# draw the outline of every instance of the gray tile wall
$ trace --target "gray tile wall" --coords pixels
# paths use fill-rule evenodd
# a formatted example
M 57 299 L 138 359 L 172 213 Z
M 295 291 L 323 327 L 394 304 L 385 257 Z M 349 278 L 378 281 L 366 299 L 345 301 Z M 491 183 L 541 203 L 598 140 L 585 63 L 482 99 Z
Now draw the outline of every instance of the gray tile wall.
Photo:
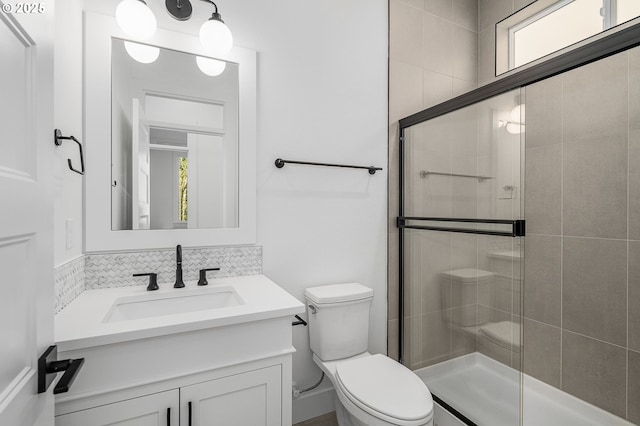
M 398 210 L 398 192 L 392 189 L 398 187 L 398 125 L 396 120 L 476 88 L 480 84 L 487 83 L 495 79 L 494 24 L 530 3 L 530 0 L 390 0 L 390 33 L 389 120 L 390 124 L 389 141 L 389 185 L 391 189 L 389 197 L 389 257 L 388 280 L 389 286 L 388 301 L 389 336 L 388 348 L 390 356 L 397 357 L 397 340 L 398 308 L 398 234 L 395 222 Z M 474 198 L 489 200 L 489 194 L 482 193 L 482 188 L 476 189 L 468 182 L 451 182 L 452 188 L 457 194 L 467 194 L 459 199 L 444 213 L 463 215 L 467 213 L 486 216 L 490 206 L 481 202 L 465 202 Z M 468 152 L 470 162 L 460 157 L 450 167 L 458 167 L 457 173 L 481 173 L 489 164 L 488 160 L 483 163 L 482 159 L 487 158 L 484 145 L 479 142 L 477 154 Z M 441 186 L 424 196 L 442 197 Z M 429 153 L 439 167 L 443 164 L 437 154 Z M 436 205 L 437 215 L 448 206 Z
M 486 323 L 508 321 L 516 333 L 520 323 L 520 262 L 513 257 L 496 256 L 494 252 L 520 250 L 515 239 L 462 234 L 407 230 L 405 234 L 405 319 L 408 326 L 405 330 L 405 363 L 413 370 L 478 350 L 513 367 L 520 367 L 520 346 L 506 349 L 499 345 L 481 345 L 476 328 Z M 520 169 L 512 165 L 520 159 L 518 144 L 519 136 L 510 134 L 504 129 L 499 129 L 494 115 L 511 112 L 518 90 L 411 127 L 406 134 L 405 146 L 407 151 L 405 175 L 407 198 L 405 215 L 410 216 L 509 218 L 519 214 L 520 199 L 499 199 L 498 186 L 513 183 L 520 189 Z M 463 275 L 474 274 L 477 269 L 481 276 L 493 272 L 488 280 L 483 280 L 482 289 L 476 283 L 453 281 L 447 271 L 471 269 Z M 421 170 L 474 175 L 480 174 L 494 177 L 486 180 L 454 178 L 449 176 L 420 176 Z
M 398 259 L 397 255 L 398 235 L 395 220 L 398 214 L 398 192 L 392 189 L 398 187 L 398 120 L 411 114 L 473 89 L 477 87 L 478 40 L 477 36 L 478 14 L 478 0 L 390 0 L 389 119 L 390 126 L 389 141 L 389 189 L 389 225 L 388 316 L 389 324 L 388 356 L 398 358 Z M 414 330 L 418 330 L 422 321 L 416 320 Z
M 527 226 L 524 298 L 524 369 L 526 373 L 640 424 L 640 51 L 636 49 L 531 86 L 527 88 L 526 175 L 526 208 Z M 390 0 L 390 7 L 389 284 L 389 356 L 397 356 L 398 308 L 397 209 L 398 119 L 495 79 L 495 41 L 494 24 L 528 4 L 531 0 Z M 435 334 L 445 347 L 452 348 L 454 337 L 433 329 L 440 321 L 434 301 L 440 301 L 442 288 L 429 278 L 428 258 L 407 261 L 425 263 L 420 269 L 421 279 L 428 281 L 420 290 L 420 308 L 410 295 L 407 305 L 411 311 L 421 313 L 407 320 L 409 337 L 415 344 L 407 356 L 421 363 L 424 357 L 435 360 L 442 354 L 422 340 L 425 329 Z M 477 49 L 466 53 L 468 59 L 477 59 L 475 81 L 457 68 L 464 58 L 454 58 L 444 50 L 467 41 L 454 25 L 476 33 Z M 442 253 L 443 243 L 434 241 L 431 248 L 419 245 L 421 252 Z M 499 311 L 489 312 L 483 314 L 497 316 Z M 478 204 L 478 215 L 484 207 Z
M 526 174 L 525 208 L 528 232 L 525 242 L 524 331 L 524 372 L 633 422 L 640 423 L 640 256 L 640 137 L 635 129 L 640 128 L 640 48 L 636 48 L 527 87 Z

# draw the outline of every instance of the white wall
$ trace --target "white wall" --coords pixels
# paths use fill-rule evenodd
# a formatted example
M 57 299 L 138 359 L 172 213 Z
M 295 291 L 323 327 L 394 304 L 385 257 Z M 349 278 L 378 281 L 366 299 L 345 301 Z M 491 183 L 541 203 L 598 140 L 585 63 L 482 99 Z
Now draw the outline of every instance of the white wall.
M 151 149 L 150 152 L 150 189 L 151 229 L 172 229 L 174 226 L 174 194 L 175 190 L 174 187 L 177 183 L 177 178 L 172 174 L 175 170 L 174 163 L 176 160 L 176 153 L 172 151 L 156 150 Z
M 258 99 L 258 242 L 264 246 L 264 272 L 296 297 L 303 299 L 304 287 L 356 280 L 373 288 L 375 293 L 370 332 L 370 349 L 375 352 L 386 352 L 386 276 L 387 254 L 386 230 L 387 108 L 387 1 L 350 1 L 302 2 L 290 0 L 276 2 L 244 1 L 219 4 L 225 20 L 233 29 L 238 43 L 259 51 Z M 294 358 L 294 379 L 303 387 L 315 382 L 320 373 L 312 362 L 306 329 L 299 327 L 294 330 L 294 344 L 298 351 Z M 386 170 L 371 177 L 366 171 L 347 170 L 289 165 L 278 171 L 272 162 L 279 157 L 287 159 L 383 166 Z
M 305 287 L 356 280 L 375 290 L 370 331 L 370 351 L 386 353 L 387 243 L 387 93 L 388 9 L 386 0 L 332 0 L 320 2 L 241 0 L 216 2 L 224 19 L 232 31 L 237 45 L 258 51 L 258 138 L 257 142 L 258 186 L 258 244 L 263 245 L 265 274 L 302 301 Z M 294 331 L 294 381 L 306 387 L 319 377 L 321 371 L 312 363 L 306 328 L 296 327 Z M 174 22 L 163 9 L 164 2 L 150 1 L 150 5 L 161 27 L 196 34 L 202 22 L 211 15 L 211 6 L 199 1 L 193 1 L 194 15 L 189 22 Z M 364 171 L 286 165 L 284 169 L 276 169 L 272 163 L 277 158 L 378 166 L 385 168 L 373 176 Z M 112 14 L 118 0 L 84 0 L 87 8 Z M 72 65 L 56 64 L 61 70 L 72 66 L 75 80 L 65 76 L 67 84 L 80 82 L 81 58 L 75 54 Z M 73 38 L 63 43 L 79 44 L 82 32 L 74 30 Z M 56 212 L 56 248 L 59 244 L 61 222 Z M 73 104 L 81 107 L 81 97 L 74 85 Z M 81 127 L 80 115 L 74 114 L 72 132 Z M 80 189 L 76 189 L 72 204 L 79 208 Z
M 55 10 L 55 33 L 56 41 L 54 55 L 54 126 L 62 130 L 64 135 L 74 135 L 83 142 L 82 101 L 82 29 L 81 0 L 58 1 Z M 83 180 L 81 176 L 69 170 L 67 164 L 67 158 L 71 158 L 76 169 L 80 167 L 77 145 L 70 141 L 55 149 L 54 180 L 54 195 L 55 199 L 54 216 L 54 265 L 57 266 L 82 255 L 83 229 L 82 204 L 83 194 Z M 69 218 L 71 222 L 71 248 L 67 249 L 66 240 L 66 222 Z
M 189 196 L 188 223 L 188 228 L 205 228 L 230 227 L 237 226 L 237 219 L 233 219 L 228 223 L 224 223 L 224 209 L 228 207 L 229 201 L 225 197 L 224 184 L 225 161 L 223 138 L 219 136 L 189 133 L 188 137 L 189 155 L 188 172 L 189 170 L 188 185 Z M 232 162 L 229 167 L 235 167 Z M 232 210 L 235 214 L 237 208 Z

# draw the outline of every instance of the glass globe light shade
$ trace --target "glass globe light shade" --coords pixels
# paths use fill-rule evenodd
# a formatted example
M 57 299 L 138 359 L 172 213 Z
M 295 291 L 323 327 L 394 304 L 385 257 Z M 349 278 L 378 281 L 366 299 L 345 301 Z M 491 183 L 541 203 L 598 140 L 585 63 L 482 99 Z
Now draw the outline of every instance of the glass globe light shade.
M 514 107 L 511 112 L 510 116 L 511 122 L 523 124 L 525 124 L 525 105 L 523 104 L 519 104 Z
M 121 29 L 129 36 L 140 39 L 146 39 L 150 37 L 155 33 L 157 26 L 156 18 L 151 10 L 144 2 L 137 0 L 122 0 L 119 4 L 116 10 L 116 20 Z
M 233 48 L 233 37 L 231 32 L 227 26 L 222 21 L 214 19 L 210 19 L 201 26 L 199 34 L 200 41 L 207 51 L 215 56 L 224 56 Z
M 197 56 L 196 61 L 199 69 L 205 74 L 211 76 L 217 76 L 223 73 L 226 67 L 226 62 L 205 57 Z
M 525 104 L 520 104 L 515 106 L 512 110 L 510 114 L 510 119 L 511 121 L 507 123 L 506 128 L 507 131 L 512 134 L 520 134 L 525 132 Z
M 142 44 L 126 41 L 124 43 L 127 53 L 135 60 L 139 62 L 144 64 L 148 64 L 154 62 L 158 58 L 161 50 L 157 47 Z
M 519 134 L 524 133 L 525 129 L 525 125 L 516 123 L 514 123 L 510 122 L 506 124 L 506 129 L 508 133 L 513 134 Z

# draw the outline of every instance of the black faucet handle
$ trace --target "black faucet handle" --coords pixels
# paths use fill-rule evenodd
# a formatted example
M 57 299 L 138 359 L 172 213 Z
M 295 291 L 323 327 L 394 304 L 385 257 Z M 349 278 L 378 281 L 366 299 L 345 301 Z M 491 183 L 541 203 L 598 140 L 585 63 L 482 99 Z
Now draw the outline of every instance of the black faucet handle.
M 208 282 L 206 276 L 206 272 L 209 271 L 218 271 L 220 270 L 219 266 L 218 268 L 212 268 L 200 269 L 199 274 L 199 280 L 197 284 L 197 285 L 202 286 L 208 285 Z
M 157 283 L 157 273 L 142 273 L 140 274 L 133 274 L 133 277 L 148 276 L 149 276 L 149 282 L 146 290 L 148 291 L 152 291 L 160 289 Z

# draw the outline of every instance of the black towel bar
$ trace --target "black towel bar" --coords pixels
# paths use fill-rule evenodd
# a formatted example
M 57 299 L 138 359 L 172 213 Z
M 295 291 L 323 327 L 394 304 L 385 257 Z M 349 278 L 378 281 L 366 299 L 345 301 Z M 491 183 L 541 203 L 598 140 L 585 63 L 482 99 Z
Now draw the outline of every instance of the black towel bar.
M 371 175 L 375 174 L 379 170 L 383 170 L 382 168 L 370 166 L 363 166 L 347 165 L 324 163 L 287 160 L 279 158 L 275 160 L 275 166 L 278 168 L 283 168 L 286 163 L 304 165 L 324 166 L 329 167 L 351 168 L 358 169 L 364 169 L 368 170 Z

